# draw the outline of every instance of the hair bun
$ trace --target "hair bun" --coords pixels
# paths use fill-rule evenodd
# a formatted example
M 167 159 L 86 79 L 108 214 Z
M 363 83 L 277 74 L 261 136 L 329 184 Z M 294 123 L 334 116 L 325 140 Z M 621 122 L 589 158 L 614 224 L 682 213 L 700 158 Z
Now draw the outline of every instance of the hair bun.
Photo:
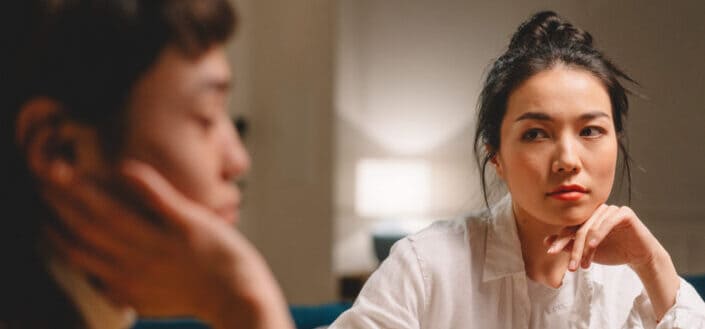
M 509 47 L 510 50 L 527 50 L 543 46 L 551 45 L 558 46 L 571 46 L 582 45 L 592 47 L 592 36 L 587 32 L 574 26 L 569 22 L 561 18 L 554 11 L 544 11 L 536 14 L 526 21 L 521 24 L 518 29 L 512 37 Z

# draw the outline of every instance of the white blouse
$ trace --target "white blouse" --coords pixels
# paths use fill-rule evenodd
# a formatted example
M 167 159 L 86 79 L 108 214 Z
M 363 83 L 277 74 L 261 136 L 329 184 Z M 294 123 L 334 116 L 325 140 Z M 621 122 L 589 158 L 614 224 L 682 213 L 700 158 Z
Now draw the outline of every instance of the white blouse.
M 682 279 L 675 304 L 657 324 L 649 299 L 639 278 L 628 266 L 606 266 L 593 263 L 589 269 L 580 269 L 571 275 L 571 283 L 561 287 L 574 290 L 567 294 L 559 294 L 561 306 L 555 306 L 550 300 L 542 304 L 566 308 L 568 312 L 550 312 L 537 309 L 530 298 L 528 278 L 525 273 L 519 238 L 511 205 L 511 199 L 508 195 L 490 211 L 458 220 L 438 222 L 420 232 L 398 241 L 394 246 L 389 256 L 369 279 L 351 309 L 340 316 L 331 327 L 335 329 L 360 328 L 388 328 L 393 329 L 416 328 L 440 329 L 445 328 L 536 328 L 546 324 L 562 322 L 561 328 L 705 328 L 705 303 L 690 284 Z

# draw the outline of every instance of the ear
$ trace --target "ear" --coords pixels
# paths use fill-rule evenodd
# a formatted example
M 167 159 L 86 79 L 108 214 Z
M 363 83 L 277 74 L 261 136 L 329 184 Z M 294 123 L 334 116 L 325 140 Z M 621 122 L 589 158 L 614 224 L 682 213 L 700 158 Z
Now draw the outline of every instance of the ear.
M 69 184 L 76 176 L 77 172 L 82 166 L 80 156 L 80 146 L 88 138 L 86 128 L 71 120 L 61 108 L 60 102 L 47 98 L 35 98 L 24 104 L 16 120 L 16 142 L 24 153 L 29 170 L 41 184 L 62 185 Z
M 485 145 L 485 147 L 487 154 L 492 154 L 492 156 L 489 161 L 493 166 L 494 167 L 497 174 L 500 178 L 504 179 L 504 176 L 503 167 L 499 152 L 495 151 L 497 150 L 492 150 L 492 149 L 489 145 Z

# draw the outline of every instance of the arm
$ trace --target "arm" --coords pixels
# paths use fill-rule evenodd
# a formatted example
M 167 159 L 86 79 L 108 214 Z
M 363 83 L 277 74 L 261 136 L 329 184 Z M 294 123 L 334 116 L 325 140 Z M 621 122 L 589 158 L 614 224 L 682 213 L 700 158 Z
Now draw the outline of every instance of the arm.
M 657 319 L 661 320 L 666 313 L 676 302 L 676 298 L 680 285 L 681 280 L 669 255 L 663 247 L 658 248 L 648 262 L 632 266 L 632 268 L 639 277 L 648 295 Z

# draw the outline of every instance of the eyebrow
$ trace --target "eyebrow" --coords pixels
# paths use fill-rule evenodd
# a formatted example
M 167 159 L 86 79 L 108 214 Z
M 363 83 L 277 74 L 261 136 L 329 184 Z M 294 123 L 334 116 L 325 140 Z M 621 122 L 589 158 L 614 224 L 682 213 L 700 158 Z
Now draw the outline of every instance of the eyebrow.
M 231 86 L 231 81 L 228 77 L 223 79 L 210 79 L 204 80 L 201 84 L 201 89 L 206 90 L 215 90 L 222 93 L 229 93 Z
M 515 121 L 516 122 L 524 120 L 553 121 L 553 118 L 549 115 L 545 113 L 539 112 L 526 112 L 517 118 Z M 586 121 L 601 117 L 610 118 L 606 113 L 599 111 L 592 111 L 594 112 L 583 113 L 578 119 Z

